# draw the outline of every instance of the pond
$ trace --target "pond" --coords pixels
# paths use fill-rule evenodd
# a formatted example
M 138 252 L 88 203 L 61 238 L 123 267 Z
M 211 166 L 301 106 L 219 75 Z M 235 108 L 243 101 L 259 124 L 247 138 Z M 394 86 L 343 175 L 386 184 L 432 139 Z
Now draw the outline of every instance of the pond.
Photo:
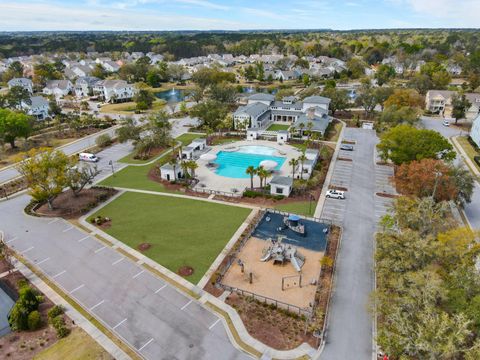
M 180 102 L 184 101 L 187 96 L 186 92 L 185 90 L 172 88 L 173 89 L 162 91 L 154 94 L 157 98 L 162 99 L 168 102 Z
M 275 88 L 275 89 L 266 88 L 256 87 L 251 86 L 249 87 L 242 87 L 242 92 L 247 94 L 260 93 L 269 93 L 275 95 L 278 91 L 279 90 Z

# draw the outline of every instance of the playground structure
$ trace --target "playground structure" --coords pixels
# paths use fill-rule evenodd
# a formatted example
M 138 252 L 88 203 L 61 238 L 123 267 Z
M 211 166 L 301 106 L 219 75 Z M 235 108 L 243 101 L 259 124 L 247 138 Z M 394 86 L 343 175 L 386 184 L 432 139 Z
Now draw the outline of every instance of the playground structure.
M 303 235 L 301 236 L 306 236 L 305 225 L 301 223 L 299 215 L 291 214 L 289 216 L 285 216 L 283 219 L 284 226 L 299 234 Z M 278 229 L 280 231 L 284 229 Z
M 297 272 L 300 272 L 305 262 L 305 257 L 299 252 L 298 252 L 297 248 L 287 244 L 282 243 L 283 236 L 278 234 L 278 240 L 268 239 L 269 246 L 263 249 L 263 255 L 259 261 L 265 262 L 273 259 L 273 264 L 280 264 L 284 265 L 285 261 L 290 261 L 290 262 Z

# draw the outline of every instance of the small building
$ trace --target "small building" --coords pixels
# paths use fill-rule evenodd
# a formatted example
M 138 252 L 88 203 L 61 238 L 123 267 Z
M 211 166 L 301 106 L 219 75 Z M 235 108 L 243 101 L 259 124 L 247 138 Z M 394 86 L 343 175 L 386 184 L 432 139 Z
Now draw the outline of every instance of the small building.
M 171 163 L 166 163 L 160 167 L 160 171 L 161 177 L 163 180 L 170 181 L 175 181 L 175 180 L 183 177 L 184 175 L 183 170 L 179 164 L 178 164 L 174 167 Z
M 258 138 L 258 134 L 259 130 L 257 129 L 247 129 L 247 140 L 248 140 L 252 141 L 257 139 Z
M 194 149 L 194 151 L 199 151 L 204 150 L 207 146 L 207 139 L 205 138 L 196 138 L 198 139 L 194 139 L 189 146 L 193 147 Z
M 289 177 L 282 176 L 276 175 L 278 176 L 274 176 L 270 182 L 270 193 L 273 195 L 282 195 L 286 197 L 288 197 L 290 194 L 292 190 L 293 184 L 293 179 Z
M 305 152 L 305 158 L 306 156 L 307 160 L 311 160 L 316 162 L 318 159 L 319 155 L 319 151 L 315 149 L 307 149 Z
M 183 160 L 189 160 L 193 159 L 194 149 L 192 146 L 189 146 L 182 148 L 182 153 L 181 151 L 180 158 Z
M 478 147 L 480 147 L 480 116 L 479 114 L 473 122 L 472 127 L 470 131 L 470 136 L 472 140 L 477 146 Z
M 192 141 L 187 147 L 183 148 L 181 153 L 180 156 L 181 159 L 190 160 L 194 159 L 195 156 L 195 152 L 202 151 L 206 149 L 207 145 L 207 139 L 205 138 L 197 138 Z
M 277 143 L 282 144 L 283 144 L 288 141 L 289 137 L 289 132 L 286 130 L 281 130 L 277 132 Z

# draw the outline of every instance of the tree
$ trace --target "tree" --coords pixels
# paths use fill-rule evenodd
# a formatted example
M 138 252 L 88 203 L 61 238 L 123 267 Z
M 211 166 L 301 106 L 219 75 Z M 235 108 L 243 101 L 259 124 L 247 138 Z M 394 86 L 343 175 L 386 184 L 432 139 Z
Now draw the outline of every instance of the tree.
M 381 114 L 379 118 L 379 129 L 381 125 L 388 127 L 396 126 L 402 124 L 406 124 L 413 125 L 418 122 L 420 113 L 419 109 L 414 108 L 406 106 L 398 107 L 397 105 L 393 105 L 386 108 Z
M 256 65 L 256 74 L 257 80 L 262 81 L 264 81 L 264 76 L 265 72 L 264 70 L 264 66 L 262 62 L 257 62 Z
M 191 172 L 191 176 L 194 180 L 195 178 L 195 171 L 198 167 L 198 165 L 195 160 L 191 160 L 187 162 L 187 167 Z
M 452 146 L 447 139 L 437 132 L 433 130 L 417 129 L 408 125 L 400 125 L 391 129 L 383 134 L 380 139 L 380 143 L 376 146 L 383 160 L 391 160 L 394 164 L 399 165 L 403 163 L 426 158 L 436 159 L 439 158 L 449 161 L 454 159 L 456 154 Z
M 292 166 L 292 177 L 295 178 L 295 175 L 296 169 L 299 163 L 299 160 L 298 160 L 294 158 L 293 158 L 289 161 L 289 165 Z
M 248 166 L 246 170 L 246 174 L 250 175 L 251 183 L 251 190 L 253 190 L 253 178 L 257 173 L 257 171 L 254 166 Z
M 38 64 L 34 65 L 34 71 L 33 82 L 42 87 L 46 85 L 47 81 L 52 80 L 59 80 L 63 78 L 62 72 L 58 70 L 55 64 L 49 63 L 45 63 L 43 64 Z
M 299 156 L 298 161 L 300 162 L 301 166 L 301 179 L 303 179 L 304 169 L 304 164 L 307 159 L 305 155 L 305 152 L 301 152 L 303 153 Z
M 452 117 L 455 118 L 455 124 L 457 124 L 458 120 L 464 118 L 465 118 L 466 111 L 472 106 L 471 102 L 466 98 L 465 94 L 460 95 L 459 97 L 456 93 L 452 98 L 451 102 L 452 108 Z
M 384 86 L 380 87 L 379 87 L 374 90 L 374 94 L 376 102 L 381 106 L 382 112 L 384 109 L 384 102 L 393 94 L 394 90 L 392 87 Z
M 69 158 L 61 151 L 51 149 L 42 148 L 38 149 L 33 149 L 23 154 L 24 160 L 18 163 L 17 168 L 20 174 L 24 177 L 28 187 L 29 187 L 31 196 L 37 201 L 46 201 L 50 209 L 53 209 L 53 201 L 63 190 L 68 184 L 68 176 L 69 168 L 71 163 Z
M 395 77 L 395 69 L 391 66 L 387 64 L 381 64 L 378 68 L 377 72 L 375 74 L 375 79 L 376 79 L 379 86 L 381 86 L 387 83 L 393 78 Z
M 22 102 L 24 103 L 31 104 L 31 98 L 30 94 L 28 90 L 20 86 L 13 86 L 9 91 L 5 97 L 5 99 L 9 107 L 13 109 L 21 109 Z
M 228 113 L 226 105 L 214 100 L 208 100 L 204 102 L 199 104 L 198 104 L 191 108 L 190 113 L 191 117 L 197 117 L 200 121 L 202 127 L 205 128 L 215 129 L 224 120 Z
M 221 83 L 215 84 L 210 87 L 210 99 L 222 103 L 227 104 L 231 104 L 235 103 L 237 93 L 236 88 L 224 82 Z
M 117 138 L 120 143 L 123 143 L 130 140 L 137 141 L 140 139 L 141 128 L 136 126 L 135 124 L 135 120 L 132 118 L 126 118 L 123 123 L 122 127 L 118 128 L 116 131 Z
M 96 166 L 88 166 L 78 167 L 76 159 L 71 162 L 70 169 L 68 170 L 67 179 L 67 185 L 72 191 L 74 197 L 78 197 L 78 196 L 87 184 L 92 184 L 95 178 L 100 172 Z
M 415 160 L 409 163 L 404 163 L 396 169 L 394 178 L 397 191 L 404 195 L 420 197 L 434 196 L 434 200 L 439 201 L 451 200 L 456 199 L 458 191 L 455 182 L 450 176 L 450 168 L 441 160 L 425 158 L 419 161 Z
M 12 149 L 16 147 L 15 141 L 18 137 L 22 137 L 26 140 L 30 134 L 32 130 L 32 122 L 30 117 L 23 113 L 16 112 L 6 109 L 0 109 L 0 136 L 4 142 L 9 143 Z
M 403 107 L 424 108 L 424 98 L 418 92 L 413 89 L 396 89 L 388 98 L 384 103 L 385 108 L 387 108 L 394 105 L 398 107 Z
M 251 65 L 250 65 L 245 68 L 244 75 L 247 80 L 247 81 L 251 81 L 255 80 L 256 77 L 256 75 L 257 77 L 255 68 Z
M 362 59 L 353 57 L 348 61 L 346 65 L 348 70 L 351 75 L 351 78 L 356 79 L 360 78 L 360 77 L 364 76 L 365 72 L 366 65 L 364 61 Z
M 146 110 L 151 108 L 156 98 L 154 94 L 150 91 L 145 89 L 141 89 L 135 94 L 134 99 L 135 103 L 136 101 L 136 106 L 137 110 Z
M 408 82 L 408 86 L 412 88 L 417 90 L 420 94 L 424 95 L 426 94 L 428 90 L 432 89 L 434 87 L 433 83 L 431 79 L 428 75 L 419 73 L 418 73 L 413 76 L 413 78 Z
M 104 79 L 107 77 L 107 73 L 105 69 L 100 65 L 102 64 L 96 64 L 91 73 L 91 76 L 96 77 L 100 79 Z
M 328 87 L 323 90 L 322 95 L 323 96 L 331 99 L 329 108 L 331 112 L 332 116 L 334 116 L 336 111 L 344 110 L 348 107 L 349 101 L 348 94 L 347 90 L 342 89 L 338 89 L 334 87 Z
M 475 187 L 475 182 L 474 178 L 472 174 L 469 170 L 464 167 L 460 165 L 450 166 L 450 170 L 449 175 L 452 179 L 454 183 L 457 190 L 457 195 L 455 200 L 458 206 L 464 207 L 466 203 L 470 203 L 472 198 Z
M 176 170 L 177 164 L 177 159 L 174 157 L 173 157 L 169 160 L 169 164 L 173 167 L 174 177 L 174 182 L 178 181 L 177 180 L 177 174 Z
M 371 84 L 369 79 L 363 79 L 361 87 L 358 96 L 356 100 L 357 104 L 363 107 L 367 116 L 372 113 L 378 103 L 377 100 L 374 89 Z

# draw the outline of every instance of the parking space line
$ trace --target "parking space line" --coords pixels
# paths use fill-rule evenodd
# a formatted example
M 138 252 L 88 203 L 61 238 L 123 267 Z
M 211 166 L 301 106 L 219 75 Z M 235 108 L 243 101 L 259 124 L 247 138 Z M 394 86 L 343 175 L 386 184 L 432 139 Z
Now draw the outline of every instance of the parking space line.
M 60 276 L 65 273 L 66 273 L 66 270 L 61 271 L 60 273 L 58 273 L 51 278 L 54 279 L 59 276 Z
M 155 291 L 155 295 L 156 294 L 162 290 L 168 285 L 166 284 L 164 284 L 164 285 Z
M 209 328 L 210 331 L 221 319 L 219 317 Z
M 79 290 L 85 286 L 84 284 L 81 285 L 71 291 L 70 290 L 70 294 L 73 294 L 74 292 Z
M 55 219 L 54 219 L 48 222 L 48 225 L 52 224 L 60 220 L 61 219 L 57 218 Z
M 73 229 L 75 227 L 72 225 L 68 228 L 63 230 L 62 232 L 64 233 L 69 231 Z
M 93 311 L 95 308 L 99 306 L 105 302 L 105 300 L 103 300 L 101 301 L 92 307 L 91 306 L 90 311 Z
M 124 257 L 121 258 L 117 260 L 112 263 L 112 266 L 117 264 L 124 260 L 126 258 Z
M 91 236 L 89 235 L 84 237 L 77 241 L 79 242 L 79 243 L 84 241 L 85 240 Z
M 106 248 L 106 246 L 104 246 L 94 251 L 94 253 L 98 253 Z
M 13 237 L 13 238 L 5 242 L 7 244 L 14 241 L 18 239 L 18 237 Z
M 33 249 L 34 249 L 34 246 L 32 246 L 30 247 L 25 250 L 19 253 L 23 255 L 24 254 Z
M 189 302 L 184 305 L 181 309 L 182 310 L 184 310 L 189 304 L 190 306 L 190 302 L 191 304 L 193 300 L 190 300 Z
M 51 257 L 48 257 L 36 263 L 37 266 L 51 259 L 49 258 Z
M 132 279 L 135 279 L 136 278 L 145 272 L 145 270 L 143 270 L 141 271 L 132 277 Z
M 152 342 L 153 342 L 154 339 L 152 337 L 150 340 L 137 350 L 140 351 L 141 351 Z
M 121 325 L 126 321 L 127 321 L 127 318 L 125 318 L 112 328 L 114 330 Z

